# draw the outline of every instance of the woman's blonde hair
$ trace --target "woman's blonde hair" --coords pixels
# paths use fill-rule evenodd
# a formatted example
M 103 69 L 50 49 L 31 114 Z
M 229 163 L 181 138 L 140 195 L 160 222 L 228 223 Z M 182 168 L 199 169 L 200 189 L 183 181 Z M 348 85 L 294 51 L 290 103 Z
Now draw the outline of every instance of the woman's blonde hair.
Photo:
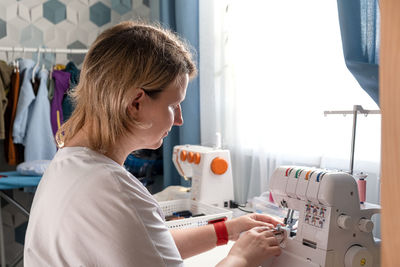
M 151 96 L 155 95 L 166 87 L 180 75 L 187 73 L 191 79 L 196 75 L 197 71 L 189 45 L 175 34 L 159 26 L 136 22 L 128 21 L 116 25 L 100 34 L 90 48 L 83 63 L 79 85 L 70 93 L 75 107 L 73 114 L 61 127 L 56 134 L 57 147 L 62 147 L 87 123 L 89 131 L 88 135 L 90 147 L 95 150 L 104 153 L 113 145 L 118 137 L 132 130 L 132 126 L 141 127 L 140 123 L 129 115 L 128 110 L 131 100 L 127 95 L 128 90 L 135 88 L 141 88 Z

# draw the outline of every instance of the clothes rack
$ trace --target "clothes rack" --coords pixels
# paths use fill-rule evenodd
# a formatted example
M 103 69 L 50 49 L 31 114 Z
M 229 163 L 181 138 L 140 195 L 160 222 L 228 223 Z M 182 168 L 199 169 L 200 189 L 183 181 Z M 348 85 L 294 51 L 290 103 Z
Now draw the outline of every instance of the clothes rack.
M 74 54 L 86 54 L 88 51 L 88 49 L 70 49 L 50 48 L 44 48 L 40 47 L 36 48 L 28 47 L 1 47 L 0 45 L 0 51 L 5 52 L 27 52 L 34 53 L 32 52 L 49 53 L 55 53 Z

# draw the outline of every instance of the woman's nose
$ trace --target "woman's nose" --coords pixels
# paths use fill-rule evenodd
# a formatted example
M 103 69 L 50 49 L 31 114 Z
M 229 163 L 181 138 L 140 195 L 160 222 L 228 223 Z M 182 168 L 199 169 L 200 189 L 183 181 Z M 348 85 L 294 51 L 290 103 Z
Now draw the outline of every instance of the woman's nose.
M 183 125 L 183 119 L 182 115 L 181 106 L 179 105 L 180 106 L 176 109 L 174 119 L 174 124 L 172 125 L 179 126 Z

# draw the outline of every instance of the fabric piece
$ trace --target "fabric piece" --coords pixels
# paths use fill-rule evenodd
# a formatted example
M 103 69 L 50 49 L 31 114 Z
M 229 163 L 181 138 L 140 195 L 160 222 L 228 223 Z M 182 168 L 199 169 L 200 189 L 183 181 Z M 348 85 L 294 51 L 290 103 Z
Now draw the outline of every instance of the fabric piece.
M 69 84 L 71 73 L 67 72 L 55 70 L 53 72 L 53 78 L 55 83 L 54 94 L 53 98 L 51 102 L 51 123 L 53 134 L 54 136 L 64 121 L 63 119 L 62 104 L 63 99 L 65 94 L 69 88 Z
M 65 70 L 64 71 L 68 72 L 71 74 L 70 81 L 70 86 L 69 90 L 70 90 L 76 87 L 79 83 L 80 71 L 73 62 L 69 62 L 66 66 Z M 67 121 L 72 114 L 74 107 L 73 101 L 69 94 L 66 94 L 62 102 L 62 106 L 64 122 Z
M 20 89 L 15 119 L 13 125 L 13 141 L 17 144 L 21 144 L 25 145 L 25 141 L 24 139 L 26 134 L 27 124 L 29 120 L 30 107 L 32 103 L 35 98 L 31 81 L 33 68 L 35 64 L 33 60 L 29 59 L 19 59 L 20 71 L 22 75 L 22 83 Z
M 9 165 L 16 165 L 24 161 L 24 149 L 23 145 L 19 144 L 14 144 L 12 130 L 13 132 L 13 126 L 16 114 L 19 93 L 20 87 L 20 75 L 19 68 L 14 68 L 11 80 L 11 87 L 8 96 L 8 103 L 5 115 L 5 128 L 6 136 L 4 148 L 5 156 L 6 160 Z
M 183 266 L 183 262 L 172 237 L 164 222 L 164 215 L 158 204 L 143 185 L 120 165 L 103 155 L 84 147 L 67 147 L 59 150 L 43 176 L 35 195 L 25 240 L 24 255 L 24 266 L 179 266 Z
M 52 100 L 54 95 L 54 91 L 55 85 L 54 80 L 52 76 L 52 72 L 50 72 L 50 73 L 47 86 L 48 86 L 48 97 L 50 101 Z
M 36 80 L 39 84 L 37 95 L 31 106 L 30 113 L 30 119 L 28 122 L 25 140 L 25 161 L 42 160 L 51 160 L 54 156 L 57 150 L 55 140 L 52 131 L 50 120 L 50 103 L 48 99 L 47 81 L 48 77 L 48 71 L 42 68 L 36 76 Z
M 61 64 L 56 64 L 53 68 L 53 70 L 63 70 L 67 67 L 65 65 Z
M 62 106 L 63 116 L 64 122 L 68 120 L 71 116 L 73 112 L 74 108 L 73 100 L 69 94 L 66 94 L 62 102 Z
M 6 91 L 10 91 L 11 81 L 11 77 L 13 69 L 13 68 L 3 61 L 0 61 L 0 139 L 5 139 L 5 113 L 7 106 L 7 102 Z
M 80 76 L 80 71 L 73 62 L 69 62 L 66 66 L 64 70 L 65 72 L 69 72 L 71 74 L 70 79 L 70 88 L 68 89 L 72 89 L 74 88 L 78 85 Z
M 24 162 L 18 165 L 16 169 L 19 174 L 22 175 L 42 176 L 49 165 L 51 161 L 49 160 L 32 160 L 34 161 L 30 161 Z

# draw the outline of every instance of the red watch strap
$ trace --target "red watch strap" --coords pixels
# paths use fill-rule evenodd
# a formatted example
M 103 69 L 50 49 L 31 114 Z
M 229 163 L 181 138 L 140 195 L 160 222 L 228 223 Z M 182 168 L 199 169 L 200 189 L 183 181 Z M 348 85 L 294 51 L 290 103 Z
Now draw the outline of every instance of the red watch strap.
M 225 222 L 224 221 L 213 223 L 217 238 L 217 246 L 223 245 L 227 244 L 229 239 L 228 237 L 228 233 Z

